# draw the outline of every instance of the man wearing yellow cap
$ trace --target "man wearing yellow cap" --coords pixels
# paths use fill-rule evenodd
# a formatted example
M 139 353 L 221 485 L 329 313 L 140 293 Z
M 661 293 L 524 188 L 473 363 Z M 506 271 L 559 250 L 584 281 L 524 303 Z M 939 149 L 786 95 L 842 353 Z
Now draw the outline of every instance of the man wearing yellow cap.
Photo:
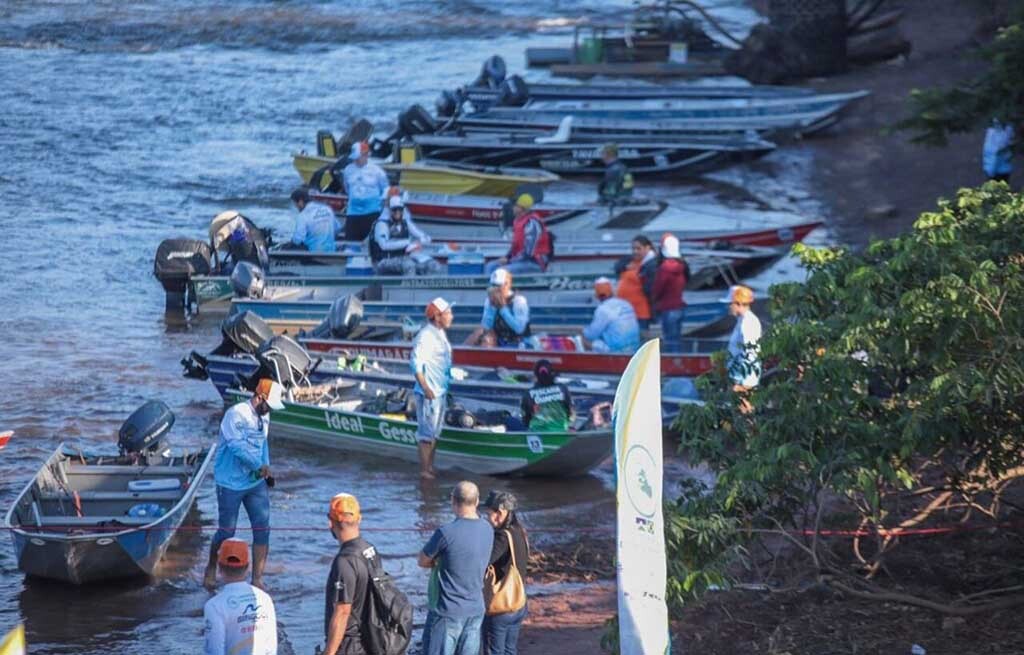
M 732 287 L 722 302 L 729 303 L 729 313 L 737 318 L 735 326 L 728 343 L 728 373 L 736 391 L 748 391 L 759 384 L 761 372 L 761 364 L 759 356 L 759 342 L 762 335 L 761 323 L 751 308 L 754 298 L 753 290 L 745 286 L 738 285 Z
M 489 263 L 485 269 L 487 275 L 499 268 L 504 268 L 511 273 L 542 273 L 547 267 L 553 254 L 552 238 L 539 214 L 532 210 L 535 200 L 530 194 L 524 193 L 517 197 L 513 210 L 514 217 L 512 243 L 506 256 Z
M 269 447 L 268 440 L 270 411 L 284 409 L 281 384 L 265 378 L 259 381 L 251 399 L 237 404 L 227 410 L 221 423 L 214 466 L 218 506 L 218 528 L 212 540 L 208 565 L 204 577 L 204 585 L 211 589 L 215 584 L 218 549 L 223 541 L 234 536 L 240 507 L 244 504 L 253 532 L 253 551 L 252 584 L 263 588 L 262 577 L 269 550 L 269 518 L 270 508 L 268 486 L 273 480 L 269 466 Z
M 341 547 L 332 563 L 325 591 L 325 603 L 324 626 L 326 643 L 323 655 L 364 655 L 366 651 L 363 644 L 364 623 L 366 616 L 364 610 L 368 596 L 370 578 L 381 566 L 375 547 L 360 536 L 361 515 L 359 503 L 355 496 L 341 492 L 331 499 L 327 515 L 331 532 Z

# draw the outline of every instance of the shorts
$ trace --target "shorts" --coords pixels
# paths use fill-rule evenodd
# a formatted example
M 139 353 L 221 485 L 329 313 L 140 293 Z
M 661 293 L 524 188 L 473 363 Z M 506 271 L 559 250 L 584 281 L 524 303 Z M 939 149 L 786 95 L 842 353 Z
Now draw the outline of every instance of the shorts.
M 418 441 L 430 443 L 435 441 L 440 435 L 443 427 L 445 403 L 445 394 L 438 395 L 435 399 L 429 400 L 418 391 L 415 395 L 417 426 L 416 436 Z

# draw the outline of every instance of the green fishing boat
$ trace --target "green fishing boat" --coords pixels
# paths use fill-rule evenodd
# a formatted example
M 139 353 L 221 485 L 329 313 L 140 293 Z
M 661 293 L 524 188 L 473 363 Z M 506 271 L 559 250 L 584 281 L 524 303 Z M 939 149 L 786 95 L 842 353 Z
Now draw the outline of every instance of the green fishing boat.
M 449 415 L 457 413 L 461 425 L 472 423 L 472 427 L 455 427 L 447 421 L 437 444 L 435 465 L 440 469 L 460 469 L 483 475 L 574 476 L 585 474 L 610 456 L 613 446 L 613 436 L 610 423 L 594 428 L 589 417 L 578 418 L 570 430 L 562 432 L 508 430 L 505 425 L 513 407 L 471 398 L 458 398 L 457 410 L 450 410 Z M 271 436 L 322 447 L 418 462 L 415 417 L 410 394 L 395 405 L 394 389 L 381 385 L 339 380 L 328 384 L 303 386 L 291 389 L 284 410 L 273 412 L 270 431 Z M 226 402 L 235 403 L 249 397 L 245 391 L 228 390 L 225 395 Z

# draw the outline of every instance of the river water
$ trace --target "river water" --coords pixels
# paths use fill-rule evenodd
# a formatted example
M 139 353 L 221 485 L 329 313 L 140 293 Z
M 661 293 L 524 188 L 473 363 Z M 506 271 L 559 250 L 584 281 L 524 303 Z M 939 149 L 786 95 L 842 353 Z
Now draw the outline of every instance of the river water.
M 628 6 L 627 2 L 547 0 L 508 2 L 380 0 L 215 3 L 211 1 L 7 0 L 0 4 L 0 356 L 5 375 L 0 394 L 0 428 L 17 430 L 10 446 L 0 453 L 0 507 L 4 512 L 47 454 L 63 441 L 86 450 L 112 449 L 121 420 L 149 397 L 165 400 L 178 416 L 170 441 L 177 446 L 197 446 L 215 437 L 222 407 L 212 385 L 182 379 L 178 360 L 190 350 L 215 346 L 219 322 L 211 317 L 185 322 L 165 317 L 162 291 L 150 272 L 156 245 L 169 236 L 203 237 L 210 218 L 226 208 L 238 209 L 261 224 L 287 230 L 292 220 L 286 195 L 297 181 L 288 153 L 312 146 L 317 128 L 341 129 L 359 115 L 386 126 L 412 101 L 431 106 L 439 90 L 468 82 L 491 53 L 503 55 L 513 70 L 521 70 L 525 46 L 564 44 L 575 20 Z M 339 490 L 357 494 L 363 503 L 367 535 L 382 551 L 388 569 L 421 608 L 427 584 L 414 559 L 430 527 L 447 520 L 447 490 L 459 477 L 445 474 L 437 483 L 422 487 L 412 466 L 274 443 L 271 453 L 278 483 L 272 494 L 273 533 L 268 578 L 287 650 L 309 654 L 322 635 L 322 587 L 335 546 L 324 525 L 324 503 Z M 0 550 L 0 632 L 24 621 L 32 653 L 196 652 L 200 644 L 202 607 L 208 596 L 199 583 L 216 511 L 211 482 L 206 483 L 188 523 L 199 528 L 178 536 L 155 579 L 80 589 L 23 579 L 5 535 Z M 504 488 L 519 493 L 528 521 L 540 539 L 587 526 L 613 525 L 614 504 L 608 467 L 580 480 L 565 481 L 477 480 L 483 489 Z M 798 152 L 777 152 L 760 163 L 715 175 L 714 183 L 656 188 L 663 197 L 688 199 L 724 216 L 737 209 L 722 199 L 721 187 L 743 188 L 760 200 L 743 203 L 743 211 L 804 208 L 814 201 L 802 188 L 809 162 Z M 757 17 L 739 0 L 708 2 L 729 28 L 743 33 Z

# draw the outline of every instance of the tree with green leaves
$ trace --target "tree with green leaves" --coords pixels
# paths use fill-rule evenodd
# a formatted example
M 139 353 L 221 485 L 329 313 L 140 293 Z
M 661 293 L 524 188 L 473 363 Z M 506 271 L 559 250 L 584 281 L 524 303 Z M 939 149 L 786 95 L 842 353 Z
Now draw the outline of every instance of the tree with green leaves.
M 930 145 L 943 146 L 951 133 L 962 133 L 986 126 L 994 119 L 1011 126 L 1024 126 L 1024 3 L 1018 0 L 1010 10 L 1008 25 L 1000 29 L 991 43 L 981 49 L 979 54 L 989 65 L 986 71 L 972 81 L 947 89 L 915 89 L 910 96 L 910 117 L 898 123 L 897 128 L 913 132 L 913 141 Z
M 675 426 L 681 435 L 681 448 L 691 459 L 706 462 L 717 478 L 713 489 L 691 484 L 666 513 L 666 535 L 670 553 L 670 597 L 680 603 L 712 585 L 726 586 L 736 565 L 757 544 L 786 542 L 821 582 L 851 595 L 905 602 L 952 614 L 969 614 L 1024 601 L 1024 597 L 985 589 L 984 601 L 904 595 L 887 587 L 886 563 L 908 530 L 950 525 L 995 526 L 1023 510 L 1012 492 L 1024 478 L 1024 196 L 1012 194 L 1004 183 L 990 183 L 978 189 L 967 189 L 920 217 L 908 235 L 873 243 L 861 253 L 835 248 L 794 247 L 809 273 L 806 282 L 772 287 L 772 324 L 760 343 L 762 358 L 772 369 L 748 398 L 754 412 L 744 412 L 723 371 L 713 372 L 698 381 L 707 402 L 701 407 L 685 406 Z M 1017 572 L 1004 586 L 1022 588 L 1024 573 Z M 839 537 L 825 529 L 842 528 L 849 532 Z

